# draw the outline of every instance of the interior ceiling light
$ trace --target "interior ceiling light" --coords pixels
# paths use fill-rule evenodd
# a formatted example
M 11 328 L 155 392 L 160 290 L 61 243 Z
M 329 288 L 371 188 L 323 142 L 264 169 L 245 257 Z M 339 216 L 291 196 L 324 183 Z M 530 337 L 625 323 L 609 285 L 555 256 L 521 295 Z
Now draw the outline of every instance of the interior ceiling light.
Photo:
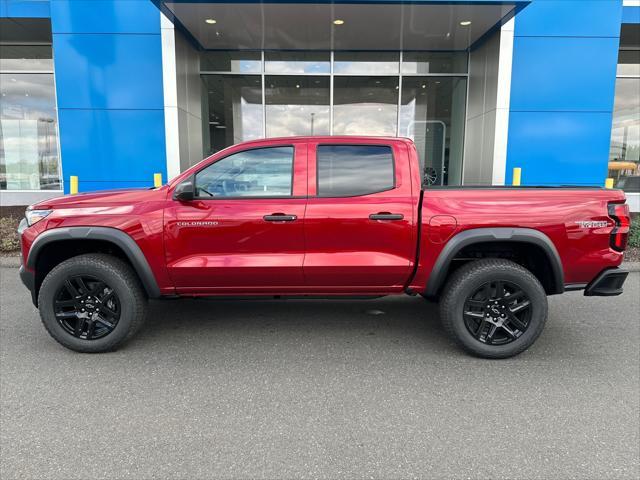
M 217 22 L 217 20 L 209 18 L 204 21 L 208 24 L 216 24 Z
M 467 26 L 471 25 L 472 22 L 467 20 L 465 21 L 461 21 L 460 24 L 462 26 Z
M 340 19 L 335 19 L 333 22 L 334 25 L 343 25 L 345 23 L 344 20 Z

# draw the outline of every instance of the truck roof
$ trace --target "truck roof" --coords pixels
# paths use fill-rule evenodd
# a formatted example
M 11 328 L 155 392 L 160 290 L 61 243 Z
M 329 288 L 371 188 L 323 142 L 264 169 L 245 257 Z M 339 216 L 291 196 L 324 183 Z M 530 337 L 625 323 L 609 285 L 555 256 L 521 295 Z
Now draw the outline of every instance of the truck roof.
M 295 141 L 305 141 L 343 143 L 348 143 L 355 140 L 360 141 L 374 140 L 378 141 L 406 143 L 411 144 L 414 142 L 409 138 L 405 137 L 383 136 L 344 135 L 326 135 L 324 136 L 299 136 L 277 137 L 263 138 L 241 142 L 242 145 L 261 144 L 270 142 Z

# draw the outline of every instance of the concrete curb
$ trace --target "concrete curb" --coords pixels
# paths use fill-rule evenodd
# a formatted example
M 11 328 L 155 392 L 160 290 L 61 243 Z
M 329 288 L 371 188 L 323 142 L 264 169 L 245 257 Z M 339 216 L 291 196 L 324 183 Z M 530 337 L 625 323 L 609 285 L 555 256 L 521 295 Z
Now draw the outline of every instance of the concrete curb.
M 0 256 L 0 267 L 19 267 L 20 265 L 20 257 L 18 256 Z
M 640 262 L 625 262 L 620 266 L 623 268 L 629 271 L 630 272 L 640 272 Z
M 0 267 L 20 267 L 20 256 L 0 256 Z M 630 272 L 640 272 L 640 262 L 625 262 L 620 266 Z

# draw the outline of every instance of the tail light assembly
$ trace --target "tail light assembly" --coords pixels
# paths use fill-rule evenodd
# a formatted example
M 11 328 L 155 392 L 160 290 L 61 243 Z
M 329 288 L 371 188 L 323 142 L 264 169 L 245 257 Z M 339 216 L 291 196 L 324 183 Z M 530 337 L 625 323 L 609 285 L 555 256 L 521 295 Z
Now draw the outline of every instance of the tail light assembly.
M 624 203 L 608 203 L 608 216 L 616 223 L 610 235 L 610 245 L 612 249 L 622 252 L 626 249 L 627 245 L 630 228 L 630 219 L 629 206 Z

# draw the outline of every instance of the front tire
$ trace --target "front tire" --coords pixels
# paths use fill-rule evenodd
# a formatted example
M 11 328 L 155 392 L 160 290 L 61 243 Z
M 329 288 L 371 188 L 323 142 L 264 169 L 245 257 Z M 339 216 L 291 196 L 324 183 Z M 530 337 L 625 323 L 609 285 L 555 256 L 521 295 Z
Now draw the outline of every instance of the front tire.
M 443 325 L 449 336 L 467 352 L 480 357 L 493 359 L 513 357 L 531 346 L 541 334 L 546 321 L 548 309 L 546 293 L 539 281 L 530 271 L 512 261 L 500 259 L 484 259 L 468 263 L 453 273 L 445 286 L 440 306 L 440 314 Z
M 147 300 L 137 277 L 128 264 L 116 257 L 104 254 L 87 254 L 70 258 L 56 266 L 45 278 L 39 291 L 38 302 L 41 319 L 49 334 L 62 345 L 77 352 L 96 353 L 115 350 L 132 336 L 142 326 L 146 314 Z

